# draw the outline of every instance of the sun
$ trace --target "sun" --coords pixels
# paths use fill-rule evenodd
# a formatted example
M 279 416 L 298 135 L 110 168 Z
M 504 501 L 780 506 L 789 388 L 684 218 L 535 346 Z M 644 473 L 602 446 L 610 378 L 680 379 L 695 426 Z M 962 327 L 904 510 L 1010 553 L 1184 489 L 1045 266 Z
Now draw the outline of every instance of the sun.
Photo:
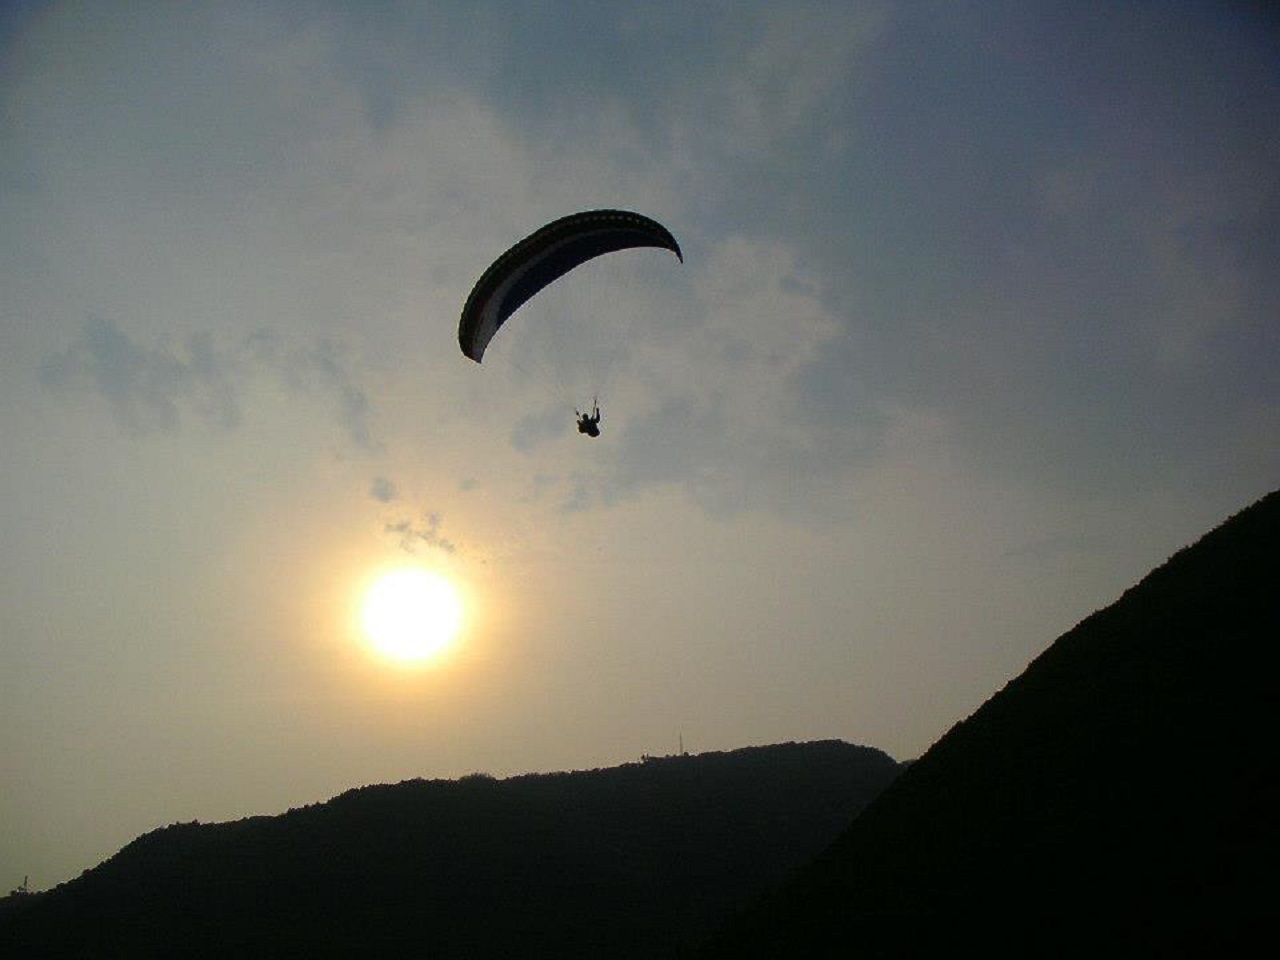
M 380 575 L 367 589 L 362 606 L 362 625 L 366 636 L 377 651 L 391 660 L 406 664 L 421 663 L 432 659 L 451 645 L 461 627 L 463 611 L 461 599 L 455 586 L 440 574 L 419 567 L 403 567 Z

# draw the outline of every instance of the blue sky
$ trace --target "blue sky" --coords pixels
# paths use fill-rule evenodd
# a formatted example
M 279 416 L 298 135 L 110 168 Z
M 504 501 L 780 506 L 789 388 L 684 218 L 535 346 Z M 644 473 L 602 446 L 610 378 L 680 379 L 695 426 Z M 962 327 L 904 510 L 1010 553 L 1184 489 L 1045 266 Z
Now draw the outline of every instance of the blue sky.
M 674 750 L 836 737 L 915 757 L 1067 629 L 1191 539 L 1275 486 L 1279 470 L 1280 32 L 1255 4 L 447 4 L 45 4 L 7 5 L 0 24 L 0 402 L 6 458 L 0 477 L 0 823 L 0 883 L 47 886 L 73 876 L 157 824 L 277 812 L 376 780 L 601 766 Z M 456 317 L 474 280 L 496 254 L 549 219 L 594 206 L 636 209 L 668 225 L 686 258 L 636 250 L 593 263 L 520 310 L 478 368 L 456 350 Z M 466 624 L 451 657 L 426 669 L 394 669 L 372 656 L 353 625 L 361 591 L 378 571 L 410 561 L 449 575 L 465 594 Z M 606 433 L 597 443 L 576 436 L 571 410 L 600 390 Z

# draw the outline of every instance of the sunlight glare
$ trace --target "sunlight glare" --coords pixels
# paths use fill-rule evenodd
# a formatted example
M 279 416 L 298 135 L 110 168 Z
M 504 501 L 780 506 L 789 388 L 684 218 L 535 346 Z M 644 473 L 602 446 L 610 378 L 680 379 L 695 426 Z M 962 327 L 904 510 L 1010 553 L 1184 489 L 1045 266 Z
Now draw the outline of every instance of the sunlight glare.
M 390 571 L 377 578 L 366 592 L 362 609 L 362 624 L 367 637 L 377 651 L 393 661 L 409 664 L 430 660 L 450 646 L 462 624 L 462 604 L 457 589 L 443 576 L 423 568 L 407 567 Z

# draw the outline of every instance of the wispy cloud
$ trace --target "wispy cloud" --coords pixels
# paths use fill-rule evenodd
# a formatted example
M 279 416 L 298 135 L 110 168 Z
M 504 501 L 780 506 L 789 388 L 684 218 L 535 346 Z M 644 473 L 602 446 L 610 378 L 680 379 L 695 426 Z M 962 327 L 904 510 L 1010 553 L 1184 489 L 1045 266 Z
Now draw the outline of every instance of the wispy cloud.
M 377 447 L 368 427 L 369 404 L 366 393 L 343 360 L 337 345 L 326 339 L 290 344 L 271 334 L 258 333 L 232 349 L 218 346 L 208 332 L 192 332 L 178 348 L 161 343 L 148 344 L 132 336 L 114 320 L 94 317 L 65 348 L 46 357 L 40 369 L 40 382 L 55 391 L 96 395 L 105 400 L 115 420 L 130 435 L 178 431 L 187 420 L 219 432 L 234 430 L 244 419 L 243 389 L 254 377 L 267 376 L 288 386 L 294 393 L 323 398 L 351 444 L 366 450 Z
M 369 491 L 371 498 L 381 503 L 390 503 L 398 498 L 398 491 L 394 483 L 387 478 L 379 476 L 375 478 L 371 483 Z
M 375 449 L 376 445 L 369 429 L 369 396 L 342 359 L 338 345 L 329 339 L 321 338 L 287 349 L 282 353 L 274 349 L 269 353 L 276 363 L 275 372 L 294 388 L 312 396 L 323 397 L 352 442 L 362 449 Z M 265 343 L 260 337 L 256 342 Z
M 442 535 L 443 519 L 438 513 L 429 512 L 423 514 L 419 520 L 404 519 L 385 524 L 384 531 L 397 537 L 402 550 L 408 553 L 415 553 L 423 547 L 442 551 L 451 554 L 456 551 L 457 545 Z
M 137 343 L 112 320 L 97 318 L 87 321 L 80 335 L 64 350 L 45 358 L 39 378 L 48 387 L 68 391 L 86 389 L 103 397 L 120 426 L 132 434 L 178 430 L 184 412 L 213 429 L 230 430 L 241 421 L 233 363 L 216 349 L 207 334 L 192 335 L 181 351 Z

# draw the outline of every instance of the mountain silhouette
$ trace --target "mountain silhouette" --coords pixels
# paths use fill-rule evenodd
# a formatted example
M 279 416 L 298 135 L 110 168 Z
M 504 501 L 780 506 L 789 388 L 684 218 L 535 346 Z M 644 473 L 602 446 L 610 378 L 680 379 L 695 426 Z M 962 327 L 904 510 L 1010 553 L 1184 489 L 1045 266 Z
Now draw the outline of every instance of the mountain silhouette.
M 1164 564 L 1114 602 L 1061 637 L 1020 675 L 907 769 L 817 861 L 720 932 L 701 955 L 711 958 L 978 955 L 1009 956 L 1245 956 L 1272 939 L 1280 887 L 1275 878 L 1280 775 L 1275 744 L 1277 647 L 1280 642 L 1280 493 L 1270 494 Z
M 454 781 L 414 781 L 352 790 L 329 801 L 278 815 L 217 824 L 177 824 L 146 834 L 80 877 L 43 894 L 16 894 L 0 902 L 0 957 L 256 957 L 379 956 L 466 957 L 670 957 L 692 948 L 729 916 L 817 855 L 897 774 L 901 766 L 879 750 L 827 741 L 661 758 L 590 772 L 529 775 L 500 780 L 477 774 Z

